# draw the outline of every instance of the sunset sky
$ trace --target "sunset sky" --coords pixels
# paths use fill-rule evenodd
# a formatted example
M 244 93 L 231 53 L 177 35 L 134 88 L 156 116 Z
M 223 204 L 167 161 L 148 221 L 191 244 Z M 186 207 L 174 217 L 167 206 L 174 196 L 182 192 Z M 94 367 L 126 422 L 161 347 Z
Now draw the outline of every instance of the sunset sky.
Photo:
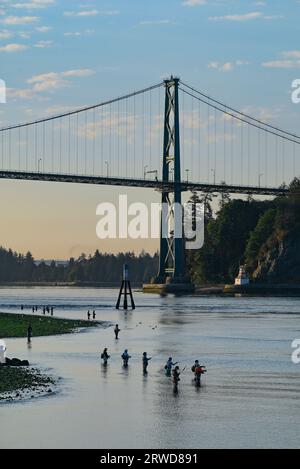
M 299 23 L 300 2 L 295 0 L 251 1 L 247 0 L 154 0 L 147 2 L 136 0 L 91 0 L 78 2 L 65 0 L 0 0 L 0 79 L 5 80 L 7 88 L 7 104 L 0 104 L 0 126 L 28 120 L 97 102 L 157 83 L 172 73 L 179 76 L 186 82 L 238 108 L 251 110 L 254 115 L 267 115 L 273 124 L 297 132 L 299 127 L 300 105 L 291 104 L 291 82 L 300 77 Z M 36 258 L 66 259 L 84 252 L 91 253 L 97 248 L 102 251 L 147 250 L 154 252 L 158 246 L 157 241 L 101 241 L 96 238 L 96 207 L 102 200 L 115 202 L 121 189 L 51 183 L 0 181 L 1 190 L 0 205 L 1 221 L 0 244 L 21 252 L 31 251 Z M 150 190 L 122 189 L 132 201 L 159 202 L 158 194 Z

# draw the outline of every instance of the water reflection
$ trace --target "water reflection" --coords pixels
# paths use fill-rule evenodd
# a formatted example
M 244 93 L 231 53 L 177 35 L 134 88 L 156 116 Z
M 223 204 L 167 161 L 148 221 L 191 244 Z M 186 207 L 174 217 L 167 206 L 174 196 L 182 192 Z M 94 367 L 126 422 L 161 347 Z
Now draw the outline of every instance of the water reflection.
M 107 378 L 108 366 L 108 364 L 106 363 L 101 363 L 101 374 L 105 380 Z

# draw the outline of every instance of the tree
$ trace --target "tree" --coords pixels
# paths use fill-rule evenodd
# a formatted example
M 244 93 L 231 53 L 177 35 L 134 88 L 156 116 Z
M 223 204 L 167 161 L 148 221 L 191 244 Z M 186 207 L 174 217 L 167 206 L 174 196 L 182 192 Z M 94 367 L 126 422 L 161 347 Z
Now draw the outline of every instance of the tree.
M 271 208 L 264 213 L 260 218 L 255 228 L 251 233 L 247 244 L 245 252 L 246 264 L 252 271 L 256 268 L 258 255 L 264 243 L 266 242 L 273 231 L 276 214 L 276 208 Z
M 226 182 L 222 180 L 221 185 L 224 186 L 224 187 L 220 193 L 219 208 L 221 211 L 225 206 L 225 205 L 229 203 L 231 199 L 229 190 L 226 186 Z

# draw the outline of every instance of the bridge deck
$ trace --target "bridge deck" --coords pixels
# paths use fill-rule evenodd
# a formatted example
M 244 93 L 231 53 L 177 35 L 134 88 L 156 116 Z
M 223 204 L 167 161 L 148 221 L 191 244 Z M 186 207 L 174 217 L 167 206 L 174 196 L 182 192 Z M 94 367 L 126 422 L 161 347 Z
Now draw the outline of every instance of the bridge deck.
M 220 193 L 226 191 L 233 194 L 245 194 L 273 196 L 283 195 L 287 193 L 287 189 L 271 187 L 266 187 L 234 185 L 225 185 L 204 183 L 186 182 L 177 183 L 171 182 L 164 182 L 160 180 L 121 178 L 81 175 L 61 174 L 50 173 L 30 172 L 0 171 L 0 179 L 32 181 L 58 182 L 84 184 L 105 185 L 129 187 L 151 188 L 161 192 L 173 191 L 176 184 L 183 191 L 215 192 Z

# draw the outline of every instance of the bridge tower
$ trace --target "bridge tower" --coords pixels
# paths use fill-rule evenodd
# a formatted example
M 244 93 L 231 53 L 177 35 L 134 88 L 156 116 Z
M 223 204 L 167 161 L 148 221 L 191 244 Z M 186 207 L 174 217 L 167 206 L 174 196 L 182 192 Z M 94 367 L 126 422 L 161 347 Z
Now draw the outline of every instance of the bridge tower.
M 180 131 L 179 108 L 179 78 L 175 78 L 171 75 L 170 79 L 165 80 L 165 102 L 164 125 L 163 160 L 162 175 L 162 181 L 165 183 L 162 190 L 161 232 L 160 241 L 159 268 L 158 276 L 152 279 L 150 284 L 144 285 L 144 292 L 164 292 L 169 293 L 191 292 L 194 288 L 188 278 L 186 270 L 185 253 L 185 243 L 182 212 L 181 207 L 182 201 L 181 186 Z

